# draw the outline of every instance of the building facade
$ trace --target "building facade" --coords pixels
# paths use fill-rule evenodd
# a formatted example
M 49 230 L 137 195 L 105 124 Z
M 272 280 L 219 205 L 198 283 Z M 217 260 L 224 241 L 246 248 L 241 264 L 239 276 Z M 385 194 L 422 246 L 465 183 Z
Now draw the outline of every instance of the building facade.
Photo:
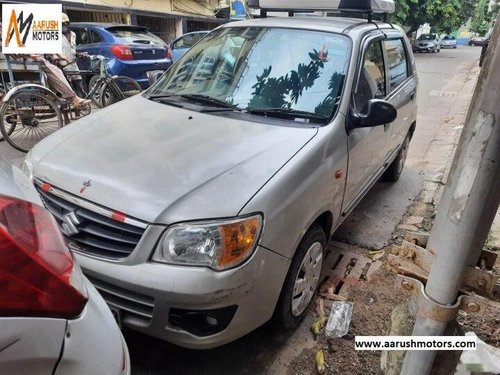
M 65 0 L 61 1 L 41 0 L 12 1 L 7 0 L 0 3 L 62 3 L 63 11 L 67 13 L 72 22 L 103 22 L 133 24 L 147 27 L 152 32 L 157 35 L 168 43 L 177 37 L 187 32 L 202 30 L 210 30 L 227 21 L 229 4 L 227 0 Z

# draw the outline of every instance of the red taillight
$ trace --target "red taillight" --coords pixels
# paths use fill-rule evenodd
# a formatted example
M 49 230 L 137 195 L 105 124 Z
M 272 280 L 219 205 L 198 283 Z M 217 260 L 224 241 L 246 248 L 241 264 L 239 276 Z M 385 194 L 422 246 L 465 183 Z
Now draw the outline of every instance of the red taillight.
M 170 47 L 168 45 L 166 48 L 166 56 L 164 56 L 168 59 L 172 59 L 172 51 Z
M 135 59 L 130 48 L 126 45 L 113 45 L 111 48 L 111 53 L 112 51 L 113 55 L 119 59 L 126 60 L 131 60 Z
M 0 195 L 0 316 L 42 316 L 66 318 L 74 318 L 81 314 L 87 300 L 87 293 L 82 274 L 67 246 L 53 217 L 43 208 L 35 204 L 7 196 Z

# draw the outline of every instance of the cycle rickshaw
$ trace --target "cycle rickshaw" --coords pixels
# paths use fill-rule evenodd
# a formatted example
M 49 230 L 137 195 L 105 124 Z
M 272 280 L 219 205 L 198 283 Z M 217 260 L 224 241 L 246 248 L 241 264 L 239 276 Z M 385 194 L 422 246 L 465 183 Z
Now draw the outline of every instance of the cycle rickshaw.
M 12 146 L 22 152 L 27 152 L 39 141 L 74 120 L 89 114 L 91 110 L 90 104 L 78 107 L 74 107 L 64 99 L 60 97 L 48 87 L 40 62 L 30 61 L 22 57 L 5 55 L 0 54 L 0 65 L 1 85 L 0 90 L 3 94 L 2 105 L 0 112 L 0 141 L 4 139 Z M 141 92 L 141 86 L 132 78 L 120 76 L 111 76 L 107 70 L 106 59 L 102 56 L 91 56 L 91 70 L 87 71 L 64 72 L 65 76 L 69 78 L 73 75 L 91 75 L 88 92 L 84 91 L 82 86 L 74 87 L 75 91 L 85 98 L 91 99 L 99 107 L 103 107 Z

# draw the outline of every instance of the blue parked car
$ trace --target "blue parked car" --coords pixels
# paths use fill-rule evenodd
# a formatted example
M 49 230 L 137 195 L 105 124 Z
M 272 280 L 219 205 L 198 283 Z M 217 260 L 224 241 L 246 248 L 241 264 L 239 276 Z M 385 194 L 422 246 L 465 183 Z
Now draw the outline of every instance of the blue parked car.
M 170 48 L 166 43 L 143 27 L 131 25 L 84 22 L 71 23 L 70 29 L 76 34 L 77 51 L 95 55 L 102 55 L 109 58 L 108 65 L 111 74 L 127 76 L 136 80 L 145 89 L 148 85 L 148 79 L 147 72 L 168 69 L 172 63 L 172 56 Z M 83 61 L 80 69 L 88 69 L 88 62 Z
M 172 51 L 173 62 L 177 61 L 181 56 L 185 54 L 188 50 L 202 38 L 211 31 L 197 31 L 193 32 L 187 33 L 179 37 L 170 43 L 170 47 Z

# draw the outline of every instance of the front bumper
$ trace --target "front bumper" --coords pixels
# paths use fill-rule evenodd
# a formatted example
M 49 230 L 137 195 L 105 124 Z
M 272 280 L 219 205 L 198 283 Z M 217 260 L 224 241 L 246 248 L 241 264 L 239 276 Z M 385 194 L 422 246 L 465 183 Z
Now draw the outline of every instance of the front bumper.
M 187 348 L 206 349 L 222 345 L 232 341 L 250 332 L 270 319 L 274 311 L 290 262 L 287 258 L 261 247 L 257 247 L 256 251 L 245 264 L 237 268 L 221 272 L 201 267 L 178 266 L 149 262 L 132 265 L 115 262 L 109 262 L 79 254 L 75 255 L 83 270 L 118 316 L 118 320 L 125 326 Z M 235 305 L 237 310 L 226 328 L 217 333 L 206 336 L 196 335 L 172 324 L 169 318 L 171 309 L 179 309 L 196 311 L 226 308 Z
M 413 47 L 414 51 L 422 52 L 423 51 L 429 52 L 434 51 L 438 49 L 437 46 L 418 46 L 418 45 Z

